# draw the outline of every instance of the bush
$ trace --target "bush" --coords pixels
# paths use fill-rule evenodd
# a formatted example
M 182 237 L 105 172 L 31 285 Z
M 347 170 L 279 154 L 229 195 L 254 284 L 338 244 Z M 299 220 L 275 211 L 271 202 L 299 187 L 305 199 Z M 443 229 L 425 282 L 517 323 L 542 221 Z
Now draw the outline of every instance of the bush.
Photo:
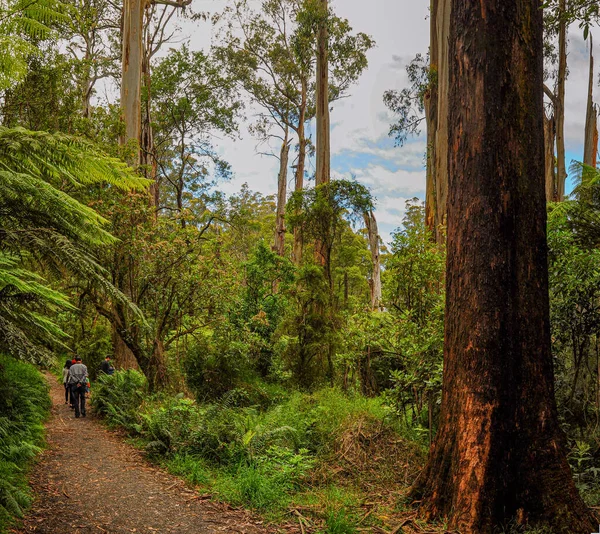
M 229 391 L 235 388 L 236 383 L 248 366 L 248 346 L 243 341 L 239 341 L 240 334 L 232 328 L 222 328 L 198 339 L 194 345 L 189 348 L 183 362 L 187 385 L 194 394 L 198 400 L 207 401 L 218 400 Z
M 36 368 L 29 364 L 17 361 L 9 357 L 0 355 L 0 532 L 4 532 L 16 517 L 22 517 L 24 509 L 30 505 L 30 498 L 26 476 L 27 468 L 42 446 L 44 439 L 44 431 L 43 422 L 49 413 L 50 401 L 47 385 L 43 377 Z
M 142 373 L 134 370 L 117 371 L 112 375 L 102 374 L 94 385 L 94 392 L 91 403 L 98 414 L 105 416 L 110 425 L 122 427 L 131 432 L 141 432 L 140 408 L 144 400 L 147 387 L 147 382 Z

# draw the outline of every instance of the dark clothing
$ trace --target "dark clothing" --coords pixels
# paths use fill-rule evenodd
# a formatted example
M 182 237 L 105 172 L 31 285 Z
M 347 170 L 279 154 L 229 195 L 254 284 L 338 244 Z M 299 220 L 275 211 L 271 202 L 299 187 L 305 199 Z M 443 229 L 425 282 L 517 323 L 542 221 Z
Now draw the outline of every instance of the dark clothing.
M 103 361 L 100 368 L 102 372 L 108 375 L 112 375 L 114 372 L 114 368 L 111 364 L 110 362 L 105 360 L 106 361 Z
M 81 415 L 86 416 L 85 393 L 86 389 L 85 384 L 78 385 L 76 384 L 72 384 L 71 387 L 72 402 L 74 403 L 75 409 L 75 416 L 78 417 Z
M 64 386 L 65 390 L 65 403 L 68 403 L 69 405 L 73 405 L 72 395 L 71 391 L 71 387 L 67 384 L 65 382 Z

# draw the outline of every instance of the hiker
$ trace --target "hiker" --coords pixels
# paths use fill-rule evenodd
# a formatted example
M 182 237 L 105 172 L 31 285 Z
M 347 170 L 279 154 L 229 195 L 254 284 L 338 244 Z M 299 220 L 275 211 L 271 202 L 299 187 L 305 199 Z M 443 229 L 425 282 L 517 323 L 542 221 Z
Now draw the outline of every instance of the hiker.
M 69 384 L 71 388 L 73 400 L 75 407 L 75 417 L 86 416 L 85 400 L 85 396 L 88 373 L 87 367 L 83 364 L 80 356 L 75 356 L 76 363 L 69 368 Z
M 65 404 L 69 404 L 72 409 L 73 407 L 73 399 L 71 394 L 71 390 L 70 386 L 68 382 L 69 376 L 69 370 L 72 365 L 72 359 L 67 359 L 63 368 L 62 373 L 62 380 L 65 391 Z
M 112 366 L 110 356 L 106 356 L 104 361 L 102 362 L 100 370 L 105 374 L 110 375 L 114 374 L 115 368 Z

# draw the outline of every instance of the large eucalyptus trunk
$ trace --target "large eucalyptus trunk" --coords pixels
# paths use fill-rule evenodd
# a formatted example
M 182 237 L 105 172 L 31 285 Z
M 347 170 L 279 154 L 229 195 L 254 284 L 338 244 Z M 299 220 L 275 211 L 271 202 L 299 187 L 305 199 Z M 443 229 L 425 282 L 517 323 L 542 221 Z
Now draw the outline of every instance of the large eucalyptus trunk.
M 589 79 L 587 108 L 585 128 L 584 149 L 583 163 L 592 167 L 596 168 L 597 162 L 598 131 L 597 124 L 597 110 L 593 100 L 594 76 L 593 41 L 591 35 L 590 37 Z
M 382 294 L 381 271 L 380 253 L 379 244 L 380 239 L 379 236 L 377 222 L 373 211 L 364 212 L 364 219 L 367 230 L 372 262 L 372 273 L 370 282 L 371 300 L 371 310 L 381 310 L 382 306 Z
M 278 255 L 283 257 L 285 253 L 285 236 L 286 232 L 285 219 L 285 210 L 287 195 L 287 173 L 289 158 L 290 143 L 288 137 L 288 129 L 286 128 L 284 138 L 280 152 L 280 167 L 278 175 L 278 188 L 276 214 L 276 224 L 274 245 L 273 249 Z
M 143 34 L 144 12 L 147 0 L 124 0 L 123 7 L 122 30 L 122 69 L 121 92 L 121 114 L 124 125 L 124 132 L 121 139 L 122 145 L 135 140 L 139 147 L 141 140 L 141 95 L 143 51 Z M 138 148 L 137 153 L 133 155 L 130 162 L 135 165 L 140 164 L 140 154 Z
M 317 39 L 316 91 L 316 176 L 315 181 L 317 186 L 326 183 L 330 182 L 330 127 L 329 104 L 329 76 L 328 53 L 328 30 L 327 26 L 328 10 L 328 0 L 320 0 L 323 20 L 320 24 Z
M 559 0 L 559 26 L 558 30 L 559 48 L 558 53 L 559 57 L 556 98 L 555 103 L 556 135 L 557 165 L 556 188 L 554 201 L 564 201 L 566 180 L 567 176 L 564 132 L 565 112 L 565 90 L 567 71 L 567 24 L 565 19 L 566 7 L 566 0 Z
M 555 397 L 550 337 L 545 198 L 542 78 L 542 13 L 539 0 L 481 0 L 477 2 L 454 1 L 451 18 L 449 108 L 449 184 L 444 369 L 440 424 L 426 467 L 411 490 L 429 517 L 448 517 L 449 527 L 465 534 L 491 534 L 510 525 L 550 526 L 557 533 L 590 534 L 598 525 L 577 493 L 566 457 L 566 440 L 559 426 Z

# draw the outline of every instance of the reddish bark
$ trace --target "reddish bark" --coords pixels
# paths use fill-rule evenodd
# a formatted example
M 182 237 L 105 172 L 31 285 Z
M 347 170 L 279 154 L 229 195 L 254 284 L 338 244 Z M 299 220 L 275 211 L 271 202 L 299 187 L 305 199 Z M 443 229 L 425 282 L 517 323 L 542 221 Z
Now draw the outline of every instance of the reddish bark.
M 439 430 L 430 452 L 429 462 L 411 490 L 413 497 L 422 501 L 423 511 L 430 517 L 448 516 L 450 526 L 465 534 L 488 534 L 508 523 L 551 526 L 558 533 L 590 534 L 598 524 L 577 493 L 565 455 L 565 440 L 558 424 L 550 343 L 545 201 L 542 78 L 542 13 L 539 0 L 484 0 L 453 2 L 450 45 L 448 251 L 443 396 Z

